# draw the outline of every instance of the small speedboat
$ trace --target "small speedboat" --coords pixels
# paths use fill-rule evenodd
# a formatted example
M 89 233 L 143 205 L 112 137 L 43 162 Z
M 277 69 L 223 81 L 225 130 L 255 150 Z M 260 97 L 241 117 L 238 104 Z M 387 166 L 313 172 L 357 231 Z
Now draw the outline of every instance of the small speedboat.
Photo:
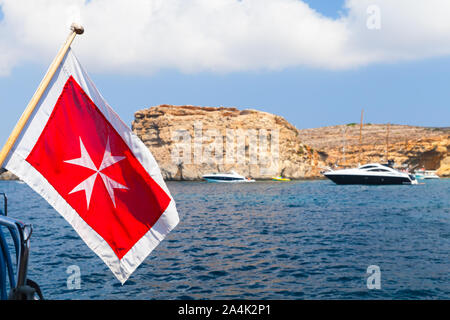
M 323 173 L 323 175 L 337 184 L 353 184 L 376 185 L 408 184 L 417 184 L 415 176 L 406 172 L 401 172 L 393 168 L 393 163 L 389 162 L 388 164 L 373 163 L 364 165 L 357 168 L 334 170 L 330 170 Z
M 248 178 L 244 176 L 240 175 L 234 171 L 232 171 L 228 173 L 215 173 L 207 174 L 202 176 L 203 179 L 209 182 L 216 182 L 235 183 L 255 182 L 255 180 Z
M 272 180 L 275 181 L 283 181 L 281 182 L 292 181 L 288 178 L 284 178 L 280 176 L 276 176 L 278 177 L 272 177 Z
M 414 171 L 416 179 L 440 179 L 440 177 L 436 174 L 436 170 L 426 170 L 424 168 Z

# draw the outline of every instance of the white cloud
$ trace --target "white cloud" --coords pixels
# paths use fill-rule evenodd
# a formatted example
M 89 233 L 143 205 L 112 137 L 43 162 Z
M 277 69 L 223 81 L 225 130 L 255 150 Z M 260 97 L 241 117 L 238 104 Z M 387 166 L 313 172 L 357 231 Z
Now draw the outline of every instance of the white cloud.
M 351 31 L 352 44 L 368 58 L 368 62 L 409 60 L 450 54 L 450 1 L 444 0 L 381 0 L 375 1 L 347 0 L 346 4 L 349 9 L 349 14 L 346 18 L 348 27 Z M 372 4 L 376 5 L 380 8 L 381 24 L 381 30 L 375 31 L 366 29 L 367 7 Z
M 67 35 L 70 22 L 77 21 L 84 25 L 86 33 L 76 39 L 73 46 L 81 60 L 90 71 L 105 72 L 140 73 L 146 74 L 162 68 L 172 68 L 186 72 L 199 72 L 203 71 L 222 72 L 285 68 L 295 66 L 306 66 L 331 69 L 345 69 L 378 62 L 391 62 L 450 54 L 450 0 L 346 0 L 347 14 L 337 19 L 326 18 L 299 0 L 113 0 L 0 0 L 4 17 L 0 24 L 0 75 L 6 75 L 15 66 L 26 61 L 48 64 Z M 369 5 L 376 5 L 380 8 L 381 30 L 369 30 L 366 25 L 368 17 L 367 10 Z

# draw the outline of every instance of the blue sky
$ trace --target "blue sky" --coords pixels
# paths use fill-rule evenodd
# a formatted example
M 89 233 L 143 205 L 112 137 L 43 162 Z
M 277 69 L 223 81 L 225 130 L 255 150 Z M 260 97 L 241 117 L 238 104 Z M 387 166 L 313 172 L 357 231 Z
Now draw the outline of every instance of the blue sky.
M 436 57 L 414 59 L 410 61 L 376 62 L 365 65 L 341 69 L 318 68 L 306 65 L 285 67 L 278 70 L 249 70 L 225 72 L 213 72 L 205 70 L 190 72 L 179 71 L 175 68 L 164 68 L 148 74 L 125 74 L 121 72 L 105 72 L 87 69 L 100 91 L 109 103 L 127 123 L 131 124 L 133 113 L 137 110 L 160 104 L 213 106 L 224 106 L 257 109 L 281 115 L 298 128 L 307 128 L 355 122 L 359 122 L 361 108 L 365 109 L 365 121 L 373 123 L 393 123 L 426 126 L 450 126 L 450 92 L 449 88 L 450 60 L 449 54 Z M 31 61 L 22 61 L 13 68 L 9 75 L 0 76 L 0 103 L 2 114 L 0 121 L 0 140 L 5 141 L 43 76 L 48 65 Z M 334 19 L 339 18 L 343 11 L 343 1 L 307 1 L 311 7 L 327 17 Z M 82 42 L 89 34 L 89 30 L 75 41 Z M 83 65 L 84 58 L 81 50 L 78 57 Z M 54 51 L 58 49 L 58 42 Z
M 333 18 L 337 18 L 342 14 L 346 12 L 346 10 L 344 7 L 345 1 L 341 0 L 305 0 L 304 2 L 308 3 L 309 6 L 324 15 Z

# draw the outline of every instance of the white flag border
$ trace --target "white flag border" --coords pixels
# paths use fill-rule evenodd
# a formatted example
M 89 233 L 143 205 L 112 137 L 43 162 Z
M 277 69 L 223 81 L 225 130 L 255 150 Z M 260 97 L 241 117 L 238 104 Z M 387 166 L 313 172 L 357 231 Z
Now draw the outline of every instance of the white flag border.
M 106 102 L 79 63 L 71 49 L 69 50 L 32 116 L 19 137 L 15 145 L 6 159 L 4 164 L 5 168 L 12 172 L 29 185 L 32 189 L 38 193 L 68 221 L 83 240 L 105 263 L 117 278 L 123 284 L 148 255 L 153 251 L 164 238 L 178 223 L 179 219 L 174 200 L 171 195 L 163 179 L 156 161 L 145 145 L 118 116 Z M 171 200 L 165 211 L 149 231 L 119 260 L 106 241 L 81 218 L 78 214 L 40 173 L 25 160 L 36 143 L 48 120 L 67 80 L 71 75 L 108 120 L 149 174 L 169 196 Z

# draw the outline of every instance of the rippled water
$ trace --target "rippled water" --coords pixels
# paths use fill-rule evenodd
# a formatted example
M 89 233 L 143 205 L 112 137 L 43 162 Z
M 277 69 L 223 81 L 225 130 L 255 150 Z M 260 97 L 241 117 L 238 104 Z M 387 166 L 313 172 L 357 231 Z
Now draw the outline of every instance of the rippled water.
M 338 186 L 328 181 L 308 181 L 284 183 L 260 182 L 249 184 L 212 184 L 200 182 L 173 182 L 167 184 L 177 202 L 181 222 L 144 262 L 123 287 L 114 277 L 107 267 L 82 241 L 68 223 L 39 196 L 26 185 L 15 182 L 0 182 L 0 191 L 6 191 L 9 197 L 10 215 L 34 225 L 29 277 L 39 283 L 46 298 L 53 299 L 325 299 L 450 299 L 450 179 L 443 179 L 416 186 Z M 368 265 L 378 265 L 381 270 L 381 290 L 366 289 Z M 67 289 L 67 267 L 77 264 L 81 271 L 81 290 Z

